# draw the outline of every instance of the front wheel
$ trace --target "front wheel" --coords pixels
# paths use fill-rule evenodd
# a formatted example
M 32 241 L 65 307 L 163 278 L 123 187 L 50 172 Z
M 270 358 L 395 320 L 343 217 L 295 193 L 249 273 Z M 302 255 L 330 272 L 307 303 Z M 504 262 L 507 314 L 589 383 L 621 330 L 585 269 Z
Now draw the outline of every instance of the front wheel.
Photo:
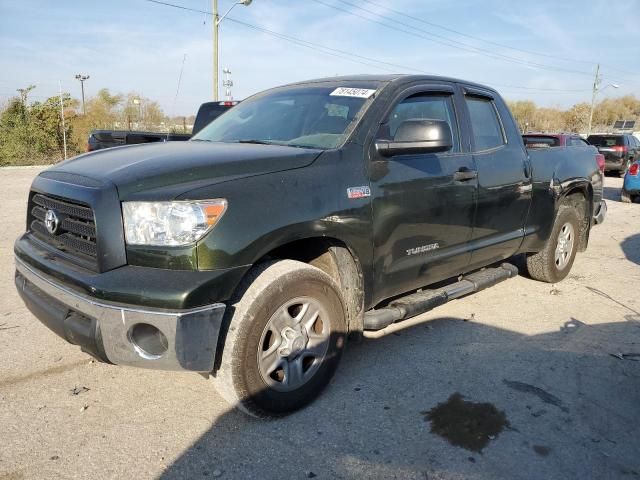
M 569 273 L 574 262 L 578 246 L 581 219 L 578 213 L 580 211 L 573 205 L 561 205 L 555 220 L 552 232 L 544 247 L 540 252 L 528 255 L 526 261 L 528 273 L 534 279 L 550 283 L 555 283 L 564 279 Z
M 229 403 L 254 416 L 262 417 L 279 416 L 303 407 L 315 399 L 329 382 L 337 368 L 346 340 L 345 310 L 338 287 L 330 277 L 318 268 L 293 260 L 283 260 L 257 266 L 241 286 L 238 301 L 228 310 L 229 322 L 219 369 L 213 379 L 214 386 Z

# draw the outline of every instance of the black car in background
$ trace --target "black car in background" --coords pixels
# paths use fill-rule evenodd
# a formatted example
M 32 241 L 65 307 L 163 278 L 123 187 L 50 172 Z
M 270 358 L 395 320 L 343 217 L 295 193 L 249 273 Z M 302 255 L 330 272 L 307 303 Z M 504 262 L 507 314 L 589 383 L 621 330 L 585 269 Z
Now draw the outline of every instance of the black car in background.
M 214 102 L 206 102 L 201 105 L 196 116 L 191 134 L 147 132 L 141 131 L 119 130 L 93 130 L 90 132 L 87 144 L 87 152 L 125 145 L 129 145 L 173 141 L 186 141 L 205 127 L 212 121 L 238 103 L 238 101 L 218 101 Z
M 197 113 L 192 131 L 192 135 L 196 134 L 206 126 L 222 114 L 234 106 L 238 104 L 238 101 L 224 101 L 220 102 L 206 102 L 201 105 Z
M 590 136 L 586 139 L 590 144 L 596 146 L 599 152 L 605 156 L 605 172 L 617 172 L 622 178 L 634 160 L 640 158 L 640 140 L 630 134 L 595 134 Z
M 171 141 L 185 141 L 191 139 L 191 134 L 160 133 L 156 132 L 133 131 L 117 130 L 92 130 L 89 135 L 87 145 L 87 152 L 118 146 Z

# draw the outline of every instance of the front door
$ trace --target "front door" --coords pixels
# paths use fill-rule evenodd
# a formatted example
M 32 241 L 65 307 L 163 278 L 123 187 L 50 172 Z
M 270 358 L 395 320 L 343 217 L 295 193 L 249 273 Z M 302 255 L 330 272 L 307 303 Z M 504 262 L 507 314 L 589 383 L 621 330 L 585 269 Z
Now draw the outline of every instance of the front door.
M 392 139 L 401 122 L 411 119 L 434 119 L 448 121 L 453 137 L 453 147 L 449 152 L 438 153 L 397 155 L 386 159 L 371 148 L 370 176 L 372 193 L 374 257 L 374 302 L 436 282 L 463 272 L 470 260 L 468 243 L 471 238 L 476 196 L 476 180 L 473 175 L 476 170 L 472 156 L 463 145 L 469 144 L 461 135 L 458 118 L 453 85 L 426 86 L 412 88 L 399 95 L 381 122 L 376 139 Z

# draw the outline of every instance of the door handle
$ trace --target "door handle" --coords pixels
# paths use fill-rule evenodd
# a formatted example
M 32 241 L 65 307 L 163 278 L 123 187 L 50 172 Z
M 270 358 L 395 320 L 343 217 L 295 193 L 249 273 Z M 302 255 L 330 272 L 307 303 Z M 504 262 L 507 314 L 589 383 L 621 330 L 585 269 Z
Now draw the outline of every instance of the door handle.
M 460 169 L 453 174 L 453 180 L 455 181 L 459 181 L 459 182 L 472 180 L 477 178 L 478 174 L 477 171 L 466 169 Z

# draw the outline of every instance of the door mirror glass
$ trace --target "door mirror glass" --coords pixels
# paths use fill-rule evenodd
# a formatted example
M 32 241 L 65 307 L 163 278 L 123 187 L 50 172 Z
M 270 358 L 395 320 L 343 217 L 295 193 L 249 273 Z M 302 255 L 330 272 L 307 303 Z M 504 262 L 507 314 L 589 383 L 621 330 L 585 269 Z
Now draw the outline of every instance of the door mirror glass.
M 376 149 L 383 156 L 388 157 L 396 155 L 446 152 L 452 149 L 453 145 L 452 133 L 447 121 L 432 119 L 410 119 L 402 122 L 398 127 L 392 140 L 387 140 L 381 139 L 376 142 Z

